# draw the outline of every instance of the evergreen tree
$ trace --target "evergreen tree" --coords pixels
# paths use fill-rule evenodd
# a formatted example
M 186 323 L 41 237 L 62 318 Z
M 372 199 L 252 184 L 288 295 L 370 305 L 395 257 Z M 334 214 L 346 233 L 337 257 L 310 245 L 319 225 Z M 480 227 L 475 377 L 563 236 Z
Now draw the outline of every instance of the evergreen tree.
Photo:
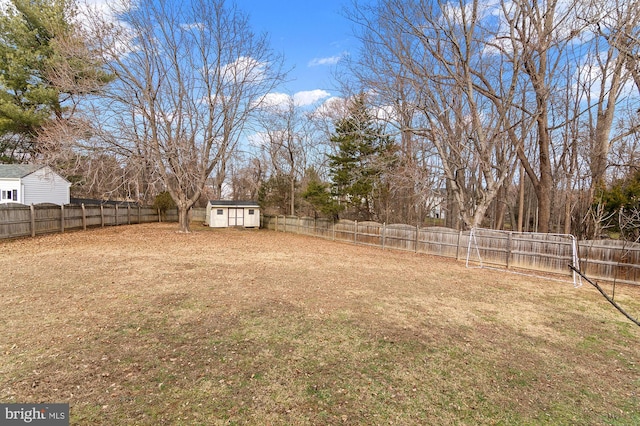
M 312 167 L 311 169 L 307 170 L 308 180 L 305 191 L 302 194 L 302 198 L 310 205 L 316 218 L 320 215 L 336 219 L 340 210 L 339 206 L 330 191 L 330 184 L 322 182 L 318 174 Z
M 614 230 L 621 233 L 622 238 L 637 242 L 640 238 L 640 169 L 625 178 L 615 181 L 609 189 L 602 191 L 600 198 L 596 203 L 601 203 L 604 207 L 609 223 L 605 224 L 610 226 Z
M 273 212 L 277 214 L 290 214 L 290 193 L 289 188 L 290 184 L 289 177 L 283 174 L 276 174 L 263 181 L 258 191 L 258 202 L 263 209 L 268 212 Z
M 36 144 L 36 137 L 49 120 L 63 120 L 71 114 L 76 95 L 83 95 L 98 89 L 111 80 L 111 76 L 101 70 L 100 64 L 95 59 L 80 33 L 79 28 L 72 23 L 75 14 L 74 4 L 66 0 L 11 0 L 0 9 L 0 162 L 11 162 L 32 159 L 39 149 Z
M 393 140 L 389 136 L 384 134 L 382 126 L 377 124 L 367 109 L 364 94 L 359 94 L 349 103 L 347 116 L 335 122 L 335 131 L 330 141 L 337 147 L 336 155 L 329 155 L 329 165 L 332 182 L 332 193 L 339 202 L 342 208 L 349 210 L 354 219 L 369 220 L 375 218 L 375 205 L 384 189 L 384 176 L 394 164 L 395 160 Z

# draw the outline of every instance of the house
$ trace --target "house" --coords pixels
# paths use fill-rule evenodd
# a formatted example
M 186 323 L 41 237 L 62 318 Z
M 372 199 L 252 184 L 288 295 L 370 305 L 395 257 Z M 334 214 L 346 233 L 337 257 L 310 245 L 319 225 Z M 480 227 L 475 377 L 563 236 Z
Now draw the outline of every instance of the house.
M 23 164 L 0 164 L 0 203 L 17 203 L 29 205 L 31 204 L 48 203 L 56 204 L 60 205 L 69 204 L 70 200 L 70 182 L 65 179 L 47 166 Z
M 206 209 L 205 223 L 211 227 L 235 227 L 235 226 L 248 228 L 253 227 L 260 228 L 260 207 L 256 202 L 250 201 L 213 200 L 208 202 Z

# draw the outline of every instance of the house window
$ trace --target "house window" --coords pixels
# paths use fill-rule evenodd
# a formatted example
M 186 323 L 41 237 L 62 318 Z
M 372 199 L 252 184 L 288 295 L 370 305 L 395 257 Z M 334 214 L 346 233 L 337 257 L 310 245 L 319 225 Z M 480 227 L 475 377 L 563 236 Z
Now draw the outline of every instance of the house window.
M 18 191 L 14 189 L 13 192 L 13 199 L 12 197 L 13 201 L 18 201 L 17 192 Z
M 217 209 L 217 215 L 223 215 L 223 209 Z
M 2 190 L 2 194 L 1 198 L 4 200 L 5 199 L 7 199 L 7 192 L 6 190 Z
M 249 215 L 254 215 L 254 209 L 249 209 L 248 212 Z

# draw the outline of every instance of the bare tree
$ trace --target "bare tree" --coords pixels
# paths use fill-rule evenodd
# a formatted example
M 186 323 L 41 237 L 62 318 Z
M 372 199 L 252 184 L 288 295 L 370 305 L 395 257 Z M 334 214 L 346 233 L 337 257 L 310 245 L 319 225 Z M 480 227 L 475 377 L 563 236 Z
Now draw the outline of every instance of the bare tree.
M 384 89 L 378 84 L 376 90 L 386 90 L 389 98 L 395 95 L 412 103 L 415 113 L 410 125 L 400 116 L 399 124 L 416 135 L 430 140 L 439 156 L 440 166 L 445 176 L 450 208 L 455 207 L 455 213 L 449 217 L 459 216 L 467 227 L 479 226 L 483 222 L 487 209 L 498 193 L 499 189 L 511 175 L 514 161 L 513 148 L 506 137 L 510 110 L 515 93 L 515 80 L 505 72 L 505 60 L 491 51 L 489 43 L 494 40 L 497 29 L 483 28 L 483 9 L 480 1 L 464 2 L 386 0 L 371 8 L 361 4 L 352 13 L 351 18 L 362 27 L 360 37 L 363 43 L 362 59 L 358 65 L 369 70 L 364 76 L 366 85 L 376 84 L 380 78 L 401 83 L 389 85 Z M 493 102 L 494 96 L 500 96 L 504 103 L 498 105 Z
M 239 161 L 235 162 L 230 169 L 231 180 L 230 178 L 232 197 L 235 200 L 257 200 L 260 186 L 264 180 L 265 171 L 261 159 L 256 157 L 252 157 L 243 163 Z
M 127 4 L 115 5 L 120 23 L 110 24 L 96 14 L 93 18 L 96 40 L 100 41 L 110 71 L 118 77 L 101 105 L 103 113 L 98 117 L 104 142 L 111 149 L 117 150 L 142 168 L 149 164 L 153 166 L 178 207 L 180 231 L 189 232 L 189 210 L 199 198 L 212 171 L 234 150 L 246 123 L 260 105 L 260 99 L 281 81 L 281 58 L 273 55 L 267 43 L 267 36 L 252 33 L 247 16 L 223 0 L 196 0 L 185 5 L 167 1 L 141 0 L 131 7 Z
M 271 175 L 287 176 L 289 191 L 288 198 L 288 211 L 290 215 L 295 215 L 296 197 L 296 184 L 304 174 L 306 167 L 306 157 L 309 135 L 307 118 L 302 109 L 296 105 L 293 98 L 288 97 L 286 102 L 269 105 L 265 105 L 261 112 L 258 125 L 263 136 L 261 147 L 263 155 L 270 166 Z
M 638 24 L 640 23 L 640 6 L 635 2 L 621 2 L 617 0 L 601 3 L 595 3 L 590 10 L 591 14 L 584 17 L 591 38 L 587 44 L 588 51 L 581 63 L 577 98 L 586 106 L 576 119 L 585 130 L 589 148 L 586 157 L 590 174 L 590 184 L 586 203 L 588 208 L 597 209 L 597 198 L 606 187 L 608 180 L 607 172 L 612 164 L 610 157 L 611 147 L 639 130 L 637 120 L 632 119 L 637 115 L 638 101 L 633 102 L 634 82 L 638 83 L 638 54 L 640 44 Z M 585 215 L 589 219 L 585 222 L 587 236 L 596 236 L 600 225 L 592 221 L 600 216 L 595 211 Z

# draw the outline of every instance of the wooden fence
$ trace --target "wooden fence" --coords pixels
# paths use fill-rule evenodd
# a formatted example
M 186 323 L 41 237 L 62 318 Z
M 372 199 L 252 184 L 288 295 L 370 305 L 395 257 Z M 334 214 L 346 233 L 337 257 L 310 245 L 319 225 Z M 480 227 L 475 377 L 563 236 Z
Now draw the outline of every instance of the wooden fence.
M 303 234 L 356 244 L 442 256 L 462 260 L 469 259 L 473 262 L 515 270 L 559 274 L 570 279 L 572 272 L 567 266 L 573 262 L 574 244 L 577 251 L 581 270 L 595 279 L 633 284 L 640 284 L 640 244 L 606 241 L 576 241 L 570 236 L 509 232 L 476 233 L 473 237 L 469 231 L 458 231 L 442 227 L 419 227 L 401 224 L 386 225 L 375 222 L 361 222 L 346 220 L 315 219 L 308 217 L 263 215 L 262 227 L 270 230 Z
M 467 260 L 469 248 L 471 260 L 509 269 L 547 272 L 570 276 L 569 263 L 573 263 L 571 239 L 550 234 L 535 234 L 508 232 L 479 233 L 472 238 L 469 232 L 458 231 L 442 227 L 418 227 L 401 224 L 386 225 L 375 222 L 361 222 L 346 220 L 315 219 L 308 217 L 262 215 L 262 227 L 279 232 L 291 232 L 362 245 L 443 256 L 460 260 Z M 177 210 L 173 209 L 162 215 L 150 206 L 85 205 L 30 205 L 0 207 L 0 239 L 24 237 L 98 227 L 166 221 L 177 222 Z M 633 284 L 640 284 L 640 244 L 610 240 L 576 242 L 581 269 L 587 276 L 602 280 Z M 204 219 L 204 209 L 193 209 L 192 220 L 198 221 Z M 474 250 L 479 256 L 474 258 Z
M 591 241 L 579 241 L 579 253 L 581 261 L 581 268 L 587 276 L 619 282 L 636 284 L 640 284 L 640 244 L 616 240 L 595 240 Z
M 161 217 L 159 211 L 151 207 L 145 206 L 140 207 L 109 205 L 67 205 L 63 206 L 51 205 L 7 206 L 0 208 L 0 239 L 26 237 L 33 237 L 37 235 L 97 227 L 157 222 L 162 221 L 177 221 L 177 211 L 171 210 Z

